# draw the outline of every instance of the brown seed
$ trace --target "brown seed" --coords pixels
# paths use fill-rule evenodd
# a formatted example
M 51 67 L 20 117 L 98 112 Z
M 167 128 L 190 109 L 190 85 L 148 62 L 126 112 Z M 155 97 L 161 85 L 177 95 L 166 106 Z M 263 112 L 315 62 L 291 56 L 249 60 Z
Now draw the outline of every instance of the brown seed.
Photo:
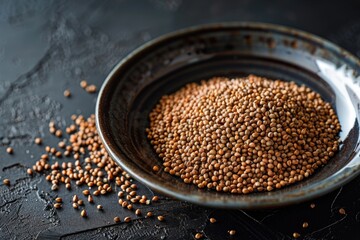
M 93 197 L 90 195 L 88 195 L 88 201 L 89 203 L 93 203 L 94 201 L 93 202 Z
M 159 221 L 164 221 L 165 220 L 164 216 L 159 215 L 157 218 Z
M 228 231 L 229 235 L 231 235 L 232 236 L 236 234 L 236 231 L 234 230 L 230 230 Z
M 146 216 L 148 217 L 152 217 L 153 215 L 154 214 L 150 211 L 148 212 L 147 212 Z
M 124 219 L 124 223 L 125 222 L 127 223 L 131 221 L 131 217 L 125 217 Z
M 139 216 L 140 214 L 141 216 L 141 210 L 140 209 L 136 209 L 135 212 L 135 214 Z
M 62 198 L 58 197 L 54 199 L 56 200 L 55 201 L 58 203 L 62 203 Z
M 307 228 L 308 226 L 308 222 L 304 222 L 302 225 L 303 228 Z
M 42 139 L 40 138 L 35 138 L 34 142 L 36 143 L 34 144 L 41 145 L 42 143 Z
M 83 80 L 80 82 L 80 86 L 83 88 L 86 88 L 87 86 L 87 81 Z
M 91 192 L 87 189 L 85 189 L 85 191 L 84 189 L 82 193 L 86 196 L 88 196 L 90 193 Z
M 9 154 L 13 154 L 14 151 L 12 147 L 8 147 L 6 150 L 7 153 Z
M 54 206 L 54 208 L 58 209 L 62 207 L 61 203 L 55 203 Z
M 79 199 L 77 195 L 74 195 L 72 199 L 73 202 L 77 202 Z
M 346 213 L 345 209 L 344 208 L 340 208 L 339 211 L 339 212 L 341 215 L 345 215 Z
M 294 238 L 299 238 L 300 236 L 300 234 L 296 232 L 294 232 L 293 235 Z
M 84 208 L 81 212 L 81 216 L 83 217 L 87 217 L 87 213 L 85 209 Z
M 159 197 L 157 196 L 153 196 L 152 200 L 153 202 L 157 202 L 159 199 Z
M 8 179 L 4 179 L 3 182 L 4 185 L 10 186 L 10 180 Z
M 312 209 L 316 207 L 315 203 L 311 203 L 310 205 L 310 209 L 311 207 Z
M 52 191 L 57 191 L 58 189 L 58 185 L 57 184 L 53 184 L 51 188 Z
M 73 202 L 72 205 L 74 209 L 78 209 L 78 204 L 75 202 Z
M 66 183 L 66 185 L 65 185 L 67 189 L 71 189 L 71 184 L 70 183 Z
M 95 85 L 90 85 L 86 87 L 85 90 L 89 93 L 95 93 L 97 89 Z
M 63 94 L 64 94 L 64 96 L 68 98 L 69 97 L 71 96 L 71 93 L 69 89 L 66 89 Z
M 117 217 L 114 217 L 114 221 L 115 223 L 119 223 L 121 221 L 119 217 L 115 216 Z
M 29 175 L 33 175 L 33 170 L 30 168 L 27 169 L 27 174 Z
M 215 223 L 216 221 L 216 219 L 215 218 L 211 218 L 209 219 L 210 223 Z
M 103 208 L 103 206 L 101 205 L 97 205 L 97 209 L 100 210 L 104 209 Z
M 56 129 L 55 136 L 60 138 L 61 136 L 62 138 L 62 131 L 61 130 L 57 130 Z
M 79 200 L 78 199 L 77 204 L 80 206 L 84 205 L 84 201 L 83 200 Z
M 204 235 L 200 233 L 196 233 L 194 237 L 196 238 L 194 239 L 201 239 L 203 236 Z
M 159 169 L 160 169 L 158 165 L 154 165 L 153 168 L 154 173 L 155 172 L 159 171 Z

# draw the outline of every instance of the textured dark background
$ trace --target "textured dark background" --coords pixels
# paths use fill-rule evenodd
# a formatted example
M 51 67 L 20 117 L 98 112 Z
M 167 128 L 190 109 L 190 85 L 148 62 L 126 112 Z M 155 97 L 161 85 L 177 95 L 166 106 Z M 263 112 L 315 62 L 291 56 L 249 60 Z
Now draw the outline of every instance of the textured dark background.
M 228 239 L 227 229 L 236 229 L 237 233 L 233 239 L 291 239 L 293 231 L 299 232 L 304 239 L 360 239 L 360 177 L 334 192 L 315 200 L 316 208 L 309 208 L 310 202 L 283 208 L 255 211 L 205 209 L 191 204 L 162 197 L 159 203 L 144 207 L 142 211 L 151 210 L 166 217 L 166 221 L 161 223 L 153 219 L 138 218 L 129 224 L 113 224 L 113 216 L 134 216 L 117 205 L 115 194 L 95 200 L 104 205 L 105 211 L 99 215 L 94 207 L 88 208 L 89 218 L 83 220 L 70 204 L 71 196 L 81 190 L 74 188 L 71 193 L 61 188 L 58 193 L 51 192 L 49 183 L 45 181 L 43 176 L 37 175 L 30 179 L 25 170 L 37 161 L 44 148 L 33 144 L 34 137 L 41 136 L 46 144 L 55 145 L 56 139 L 48 133 L 48 121 L 53 119 L 62 126 L 68 124 L 72 113 L 88 115 L 94 112 L 96 95 L 91 95 L 80 89 L 79 82 L 83 79 L 100 87 L 107 74 L 118 61 L 139 45 L 164 33 L 192 25 L 223 21 L 260 21 L 287 25 L 311 32 L 331 40 L 360 57 L 360 1 L 354 1 L 285 1 L 255 1 L 245 0 L 223 1 L 148 0 L 140 1 L 123 0 L 103 1 L 87 0 L 83 1 L 31 0 L 18 1 L 2 0 L 0 4 L 0 217 L 0 239 L 165 239 L 192 239 L 196 232 L 202 232 L 209 239 Z M 63 210 L 59 211 L 53 210 L 52 203 L 57 194 L 62 196 L 65 201 Z M 63 92 L 67 87 L 71 90 L 73 97 L 69 99 L 64 98 Z M 10 157 L 4 150 L 11 145 L 16 152 Z M 9 188 L 1 183 L 4 178 L 9 178 L 12 184 Z M 208 224 L 208 217 L 218 218 L 217 224 Z M 341 215 L 337 212 L 341 206 L 346 209 L 346 215 Z M 307 230 L 300 227 L 304 221 L 310 222 Z M 147 187 L 141 186 L 142 191 L 152 193 Z

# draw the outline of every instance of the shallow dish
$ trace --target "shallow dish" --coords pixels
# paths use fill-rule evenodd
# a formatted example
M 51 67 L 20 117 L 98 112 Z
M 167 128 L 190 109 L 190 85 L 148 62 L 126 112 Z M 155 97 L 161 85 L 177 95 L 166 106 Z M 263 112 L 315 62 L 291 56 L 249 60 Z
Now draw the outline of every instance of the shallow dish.
M 360 92 L 360 61 L 350 54 L 332 43 L 308 33 L 281 26 L 259 23 L 223 23 L 194 27 L 168 34 L 145 44 L 127 56 L 114 68 L 105 81 L 100 92 L 96 108 L 96 117 L 98 130 L 106 148 L 117 163 L 135 178 L 155 190 L 178 199 L 213 207 L 249 209 L 255 208 L 281 206 L 306 200 L 322 195 L 353 179 L 360 172 L 359 139 Z M 163 166 L 146 137 L 145 130 L 149 123 L 148 115 L 161 96 L 175 91 L 187 83 L 207 79 L 213 76 L 243 76 L 251 73 L 274 79 L 281 79 L 307 85 L 318 93 L 335 108 L 342 126 L 341 138 L 342 143 L 339 151 L 327 164 L 306 180 L 279 190 L 245 195 L 234 195 L 199 189 L 195 186 L 183 183 L 181 179 L 164 172 L 162 168 L 158 173 L 151 170 L 154 165 Z

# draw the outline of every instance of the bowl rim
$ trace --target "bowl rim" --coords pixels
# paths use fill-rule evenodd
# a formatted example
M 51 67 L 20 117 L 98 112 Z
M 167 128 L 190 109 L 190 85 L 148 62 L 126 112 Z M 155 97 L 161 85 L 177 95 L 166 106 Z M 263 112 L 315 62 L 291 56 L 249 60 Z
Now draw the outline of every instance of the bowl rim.
M 141 171 L 137 171 L 127 166 L 126 162 L 122 162 L 122 158 L 129 158 L 122 153 L 116 150 L 116 147 L 111 143 L 104 126 L 106 121 L 104 120 L 101 108 L 106 88 L 108 87 L 114 76 L 125 63 L 146 51 L 149 47 L 157 45 L 175 38 L 179 38 L 187 34 L 209 30 L 228 28 L 255 28 L 263 30 L 270 30 L 310 40 L 339 54 L 344 59 L 360 67 L 360 60 L 346 50 L 325 39 L 307 32 L 290 27 L 274 24 L 258 22 L 222 22 L 218 23 L 204 24 L 181 29 L 159 36 L 143 44 L 131 52 L 116 64 L 107 76 L 101 88 L 97 99 L 95 112 L 96 126 L 100 137 L 106 149 L 115 162 L 119 165 L 135 179 L 154 190 L 162 194 L 173 197 L 177 199 L 209 207 L 226 208 L 257 209 L 271 207 L 279 207 L 302 202 L 324 195 L 350 181 L 360 174 L 360 163 L 349 170 L 346 167 L 349 163 L 342 168 L 335 174 L 328 177 L 314 184 L 290 191 L 281 196 L 274 197 L 270 200 L 262 201 L 235 201 L 231 200 L 227 201 L 214 201 L 206 199 L 196 194 L 188 193 L 184 194 L 183 192 L 170 189 L 159 184 L 161 182 L 148 175 L 143 175 Z

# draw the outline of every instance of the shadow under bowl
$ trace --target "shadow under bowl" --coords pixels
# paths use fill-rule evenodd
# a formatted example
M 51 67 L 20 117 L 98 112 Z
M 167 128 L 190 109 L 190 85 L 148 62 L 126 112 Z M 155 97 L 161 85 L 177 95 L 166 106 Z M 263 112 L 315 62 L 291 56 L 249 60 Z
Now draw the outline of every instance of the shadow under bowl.
M 156 191 L 178 199 L 213 207 L 245 209 L 282 206 L 307 200 L 324 194 L 351 180 L 360 172 L 359 136 L 360 94 L 360 63 L 355 57 L 332 43 L 308 33 L 281 26 L 259 23 L 225 23 L 194 27 L 172 33 L 158 38 L 145 44 L 123 59 L 110 73 L 101 89 L 96 108 L 96 118 L 98 131 L 105 146 L 114 160 L 133 177 Z M 340 135 L 342 142 L 339 152 L 323 167 L 312 176 L 300 182 L 275 191 L 255 193 L 245 195 L 220 193 L 215 191 L 200 189 L 193 185 L 186 184 L 179 178 L 164 172 L 161 166 L 159 173 L 151 171 L 154 165 L 162 166 L 162 162 L 155 152 L 147 139 L 145 131 L 149 124 L 149 113 L 162 96 L 176 91 L 187 83 L 208 79 L 214 76 L 239 77 L 252 74 L 304 84 L 320 94 L 326 101 L 330 102 L 337 113 L 342 127 Z

